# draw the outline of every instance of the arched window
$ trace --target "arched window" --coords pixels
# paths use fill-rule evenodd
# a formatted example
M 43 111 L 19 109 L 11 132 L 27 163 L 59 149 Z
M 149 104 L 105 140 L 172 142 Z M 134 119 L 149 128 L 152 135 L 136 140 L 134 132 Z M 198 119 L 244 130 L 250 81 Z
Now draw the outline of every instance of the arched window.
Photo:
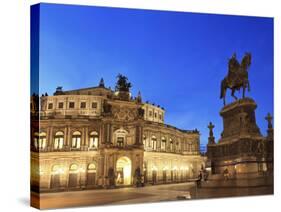
M 161 139 L 161 150 L 165 151 L 166 149 L 166 139 L 167 138 L 163 137 Z
M 39 133 L 37 132 L 35 132 L 33 136 L 33 144 L 36 149 L 38 149 L 39 143 Z
M 64 170 L 62 166 L 58 165 L 53 165 L 51 174 L 55 175 L 56 174 L 63 174 L 64 172 Z
M 89 139 L 89 148 L 93 149 L 97 149 L 98 148 L 99 138 L 98 132 L 94 131 L 93 130 L 90 134 Z
M 50 188 L 56 188 L 56 189 L 60 187 L 60 175 L 64 173 L 64 169 L 59 165 L 54 165 L 52 168 L 51 173 L 51 177 Z
M 46 148 L 46 133 L 45 132 L 41 132 L 39 135 L 38 146 L 39 149 L 41 150 Z
M 92 163 L 88 165 L 88 172 L 96 172 L 96 165 L 93 163 Z
M 75 131 L 74 133 L 73 131 L 72 138 L 72 142 L 71 147 L 75 149 L 79 149 L 81 144 L 81 133 L 79 131 Z
M 87 186 L 94 186 L 96 183 L 96 165 L 94 163 L 90 163 L 88 166 L 87 171 L 87 175 L 86 182 Z
M 147 144 L 146 137 L 147 136 L 143 135 L 143 144 L 146 148 Z
M 176 143 L 176 151 L 177 151 L 181 150 L 179 149 L 180 145 L 178 141 Z
M 126 144 L 126 137 L 128 133 L 127 131 L 121 128 L 121 129 L 116 130 L 114 133 L 115 141 L 117 146 L 120 147 L 124 147 Z
M 68 186 L 69 188 L 73 188 L 77 187 L 77 183 L 78 179 L 77 177 L 78 169 L 78 165 L 76 164 L 71 164 L 69 168 L 69 173 Z
M 184 151 L 187 151 L 188 149 L 188 142 L 186 141 L 184 141 Z
M 76 164 L 72 164 L 69 169 L 69 172 L 72 173 L 76 173 L 78 170 L 78 165 Z
M 61 149 L 63 148 L 64 138 L 64 133 L 60 131 L 58 132 L 56 132 L 54 140 L 54 149 Z
M 118 136 L 117 139 L 117 146 L 122 147 L 124 146 L 124 140 L 125 140 L 123 136 Z
M 191 152 L 192 152 L 192 143 L 190 141 L 188 144 L 188 151 Z
M 151 141 L 152 139 L 152 149 L 156 151 L 157 149 L 157 140 L 155 136 L 152 136 Z
M 170 151 L 174 151 L 174 144 L 172 139 L 171 138 L 169 139 L 170 145 Z
M 193 150 L 194 152 L 198 151 L 198 145 L 199 144 L 195 143 L 193 145 Z

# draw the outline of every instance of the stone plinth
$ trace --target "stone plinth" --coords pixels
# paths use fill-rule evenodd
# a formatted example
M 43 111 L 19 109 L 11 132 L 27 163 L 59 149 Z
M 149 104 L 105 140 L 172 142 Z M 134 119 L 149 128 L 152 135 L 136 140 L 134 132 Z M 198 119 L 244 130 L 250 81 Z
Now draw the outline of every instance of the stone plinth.
M 207 146 L 207 152 L 208 158 L 211 162 L 212 174 L 222 174 L 227 169 L 230 175 L 234 176 L 237 174 L 255 173 L 272 172 L 273 152 L 273 139 L 271 140 L 261 135 L 259 128 L 256 123 L 255 112 L 257 105 L 253 99 L 249 98 L 245 98 L 236 101 L 223 107 L 220 113 L 223 119 L 223 131 L 219 140 L 218 143 L 209 142 Z
M 221 138 L 218 143 L 225 142 L 230 142 L 239 138 L 245 138 L 250 137 L 252 138 L 261 137 L 261 134 L 259 128 L 256 123 L 255 112 L 257 105 L 253 99 L 249 98 L 245 98 L 236 101 L 223 107 L 220 113 L 223 119 L 223 131 L 221 134 Z

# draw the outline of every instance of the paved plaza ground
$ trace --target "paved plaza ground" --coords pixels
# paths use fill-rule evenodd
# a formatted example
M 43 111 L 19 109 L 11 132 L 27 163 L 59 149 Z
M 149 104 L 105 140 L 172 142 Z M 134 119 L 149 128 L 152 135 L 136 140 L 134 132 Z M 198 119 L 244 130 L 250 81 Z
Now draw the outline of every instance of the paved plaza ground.
M 191 199 L 214 198 L 238 196 L 255 195 L 265 195 L 273 193 L 273 187 L 262 187 L 264 186 L 247 188 L 243 187 L 238 188 L 233 187 L 225 188 L 196 188 L 193 182 L 188 183 L 170 184 L 149 186 L 138 188 L 131 187 L 129 188 L 107 189 L 95 190 L 73 191 L 50 193 L 44 193 L 40 195 L 41 201 L 40 208 L 51 208 L 72 207 L 96 205 L 117 204 L 147 203 L 165 201 L 172 201 L 177 200 L 177 196 L 190 194 Z M 38 199 L 38 194 L 32 193 L 30 198 Z

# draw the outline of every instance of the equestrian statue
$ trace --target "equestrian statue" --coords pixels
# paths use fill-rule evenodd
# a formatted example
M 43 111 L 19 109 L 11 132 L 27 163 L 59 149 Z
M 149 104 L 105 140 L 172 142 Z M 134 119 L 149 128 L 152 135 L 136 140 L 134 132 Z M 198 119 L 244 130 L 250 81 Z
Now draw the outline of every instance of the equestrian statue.
M 248 78 L 248 70 L 251 64 L 251 55 L 250 53 L 246 53 L 242 60 L 241 64 L 240 65 L 236 58 L 236 54 L 234 53 L 232 57 L 229 59 L 228 66 L 228 73 L 226 77 L 222 80 L 221 85 L 221 90 L 220 99 L 223 99 L 224 106 L 225 104 L 225 100 L 226 92 L 228 88 L 231 90 L 231 95 L 235 100 L 239 99 L 234 95 L 236 90 L 240 92 L 240 88 L 243 88 L 243 91 L 242 98 L 245 98 L 245 91 L 247 87 L 249 92 L 250 90 L 250 86 Z

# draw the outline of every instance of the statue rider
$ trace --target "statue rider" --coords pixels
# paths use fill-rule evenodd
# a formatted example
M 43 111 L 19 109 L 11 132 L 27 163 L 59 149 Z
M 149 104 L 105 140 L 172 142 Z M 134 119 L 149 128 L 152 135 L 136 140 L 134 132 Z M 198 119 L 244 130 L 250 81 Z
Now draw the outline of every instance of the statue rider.
M 236 54 L 235 52 L 229 60 L 228 66 L 229 66 L 228 76 L 227 77 L 229 82 L 234 81 L 236 81 L 238 70 L 240 65 L 238 61 L 237 62 Z
M 239 66 L 239 62 L 238 62 L 236 57 L 236 53 L 235 52 L 229 60 L 229 72 L 233 73 L 237 71 L 237 67 Z

